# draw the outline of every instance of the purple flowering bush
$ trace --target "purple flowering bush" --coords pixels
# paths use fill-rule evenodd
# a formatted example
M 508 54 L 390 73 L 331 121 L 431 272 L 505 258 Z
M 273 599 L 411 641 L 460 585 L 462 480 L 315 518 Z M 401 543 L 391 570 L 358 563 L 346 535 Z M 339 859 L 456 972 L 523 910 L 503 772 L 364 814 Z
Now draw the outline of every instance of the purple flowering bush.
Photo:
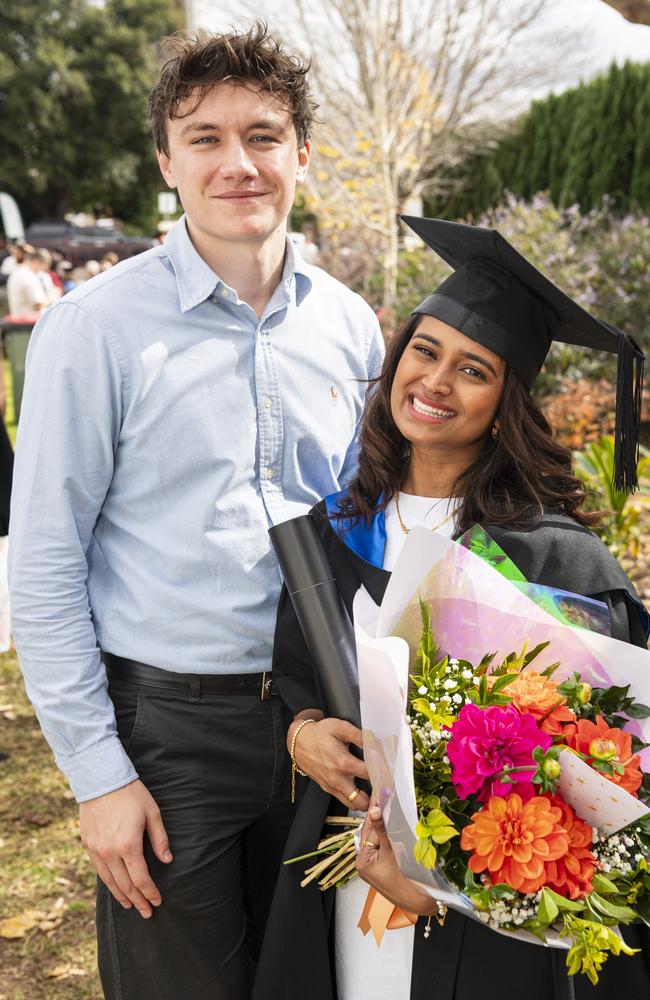
M 643 214 L 630 214 L 621 218 L 614 215 L 609 202 L 583 215 L 577 206 L 559 210 L 545 193 L 539 193 L 529 203 L 508 193 L 500 206 L 473 220 L 476 224 L 497 229 L 537 267 L 590 312 L 623 329 L 638 341 L 642 348 L 650 349 L 650 282 L 647 277 L 647 262 L 650 257 L 650 220 Z M 407 318 L 414 306 L 448 275 L 450 269 L 425 247 L 413 245 L 401 252 L 396 311 L 400 320 Z M 564 345 L 554 345 L 544 370 L 536 385 L 536 394 L 543 395 L 557 390 L 564 379 L 611 377 L 615 369 L 615 359 L 609 356 Z

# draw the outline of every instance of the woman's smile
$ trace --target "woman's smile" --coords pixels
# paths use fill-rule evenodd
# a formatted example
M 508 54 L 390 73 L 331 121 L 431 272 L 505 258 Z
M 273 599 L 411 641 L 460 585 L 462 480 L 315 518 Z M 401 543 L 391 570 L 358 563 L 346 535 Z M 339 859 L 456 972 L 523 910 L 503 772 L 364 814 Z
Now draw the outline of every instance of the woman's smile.
M 448 421 L 457 415 L 457 411 L 446 405 L 441 403 L 434 403 L 427 401 L 419 394 L 414 393 L 409 395 L 409 402 L 411 414 L 415 419 L 420 418 L 432 423 L 440 423 Z

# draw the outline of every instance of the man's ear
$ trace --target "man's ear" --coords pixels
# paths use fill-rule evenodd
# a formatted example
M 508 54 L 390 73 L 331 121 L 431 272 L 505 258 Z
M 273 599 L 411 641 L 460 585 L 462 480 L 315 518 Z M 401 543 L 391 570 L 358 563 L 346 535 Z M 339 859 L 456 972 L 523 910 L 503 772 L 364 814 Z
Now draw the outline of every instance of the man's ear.
M 171 163 L 171 157 L 157 148 L 156 153 L 159 166 L 163 177 L 170 188 L 175 188 L 177 185 Z
M 311 157 L 311 143 L 307 140 L 303 146 L 298 149 L 298 167 L 296 177 L 297 183 L 302 183 L 306 178 Z

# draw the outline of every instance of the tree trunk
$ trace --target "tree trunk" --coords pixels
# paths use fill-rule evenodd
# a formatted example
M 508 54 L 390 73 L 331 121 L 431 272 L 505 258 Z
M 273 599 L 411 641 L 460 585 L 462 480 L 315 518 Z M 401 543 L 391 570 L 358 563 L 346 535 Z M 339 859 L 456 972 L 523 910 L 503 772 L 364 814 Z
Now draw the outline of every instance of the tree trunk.
M 384 275 L 383 298 L 383 306 L 390 307 L 395 303 L 397 296 L 398 249 L 398 225 L 396 215 L 393 215 L 392 224 L 389 229 L 386 239 L 386 250 L 384 258 Z

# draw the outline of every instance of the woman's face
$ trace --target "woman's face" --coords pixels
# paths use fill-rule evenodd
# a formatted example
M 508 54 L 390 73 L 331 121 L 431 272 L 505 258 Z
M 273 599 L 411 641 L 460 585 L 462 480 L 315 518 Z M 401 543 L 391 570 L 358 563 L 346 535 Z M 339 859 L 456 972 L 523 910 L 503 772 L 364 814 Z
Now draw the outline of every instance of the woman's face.
M 466 449 L 468 464 L 472 461 L 494 423 L 504 385 L 505 362 L 494 353 L 443 322 L 430 316 L 422 316 L 410 341 L 407 345 L 397 367 L 391 393 L 391 412 L 399 431 L 416 448 L 448 449 L 462 454 Z

